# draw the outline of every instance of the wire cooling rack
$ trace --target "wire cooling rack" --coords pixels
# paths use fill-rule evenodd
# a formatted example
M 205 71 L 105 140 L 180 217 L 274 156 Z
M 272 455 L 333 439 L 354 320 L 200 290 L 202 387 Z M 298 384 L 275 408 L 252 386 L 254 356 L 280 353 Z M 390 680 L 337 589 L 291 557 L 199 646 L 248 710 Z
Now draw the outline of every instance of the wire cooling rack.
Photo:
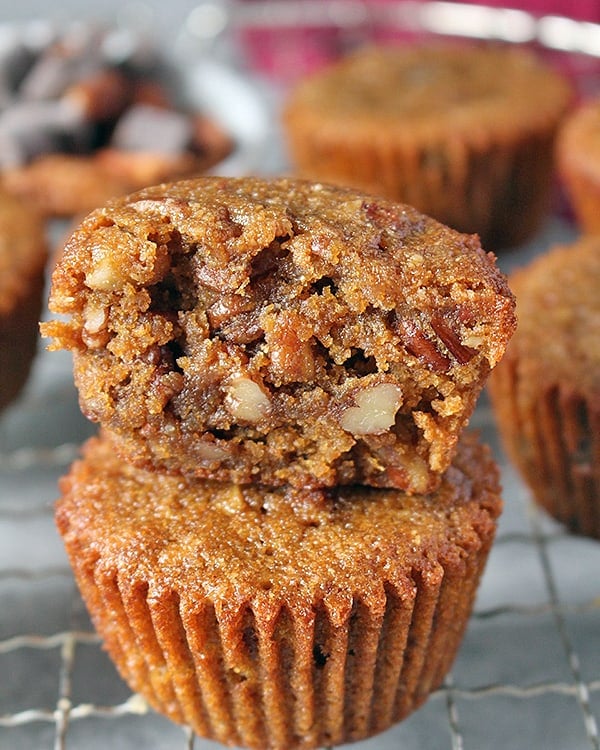
M 58 480 L 76 456 L 81 442 L 96 430 L 80 415 L 68 354 L 44 352 L 41 344 L 28 385 L 20 399 L 0 416 L 0 750 L 134 750 L 207 750 L 219 747 L 154 714 L 139 696 L 131 694 L 104 653 L 76 589 L 52 516 Z M 570 534 L 533 505 L 530 495 L 502 453 L 485 393 L 470 423 L 492 447 L 502 470 L 505 509 L 462 647 L 446 681 L 420 710 L 386 733 L 352 746 L 357 750 L 600 750 L 600 543 Z M 562 219 L 551 218 L 533 243 L 500 256 L 500 265 L 507 271 L 557 242 L 573 238 L 575 230 Z M 546 38 L 564 49 L 600 54 L 600 35 L 596 26 L 563 21 L 570 33 Z M 364 5 L 350 0 L 318 3 L 310 1 L 304 6 L 317 15 L 327 12 L 339 20 L 343 5 L 355 21 Z M 540 42 L 540 30 L 560 27 L 561 20 L 530 24 L 524 16 L 517 26 L 492 24 L 495 37 L 502 28 L 518 28 Z M 401 6 L 430 6 L 424 18 L 447 23 L 458 16 L 446 13 L 452 3 L 397 3 Z M 213 18 L 214 37 L 223 30 L 218 2 L 199 4 L 199 15 L 219 11 Z M 250 27 L 261 18 L 246 9 L 236 22 Z M 288 2 L 278 23 L 288 22 L 301 4 Z M 198 15 L 185 33 L 188 46 L 198 26 Z M 260 14 L 275 3 L 258 2 L 253 11 Z

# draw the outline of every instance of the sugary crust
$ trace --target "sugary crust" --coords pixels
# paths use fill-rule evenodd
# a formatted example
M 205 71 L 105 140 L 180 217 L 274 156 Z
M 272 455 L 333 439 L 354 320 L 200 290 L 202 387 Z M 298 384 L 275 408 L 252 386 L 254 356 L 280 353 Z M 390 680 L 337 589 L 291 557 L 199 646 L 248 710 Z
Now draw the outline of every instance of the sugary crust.
M 4 193 L 0 193 L 0 410 L 19 394 L 27 378 L 38 340 L 38 323 L 41 310 L 47 245 L 43 225 L 37 214 L 21 202 Z
M 556 150 L 558 168 L 578 220 L 584 229 L 591 233 L 600 232 L 600 100 L 595 99 L 582 105 L 569 117 L 561 128 L 557 139 Z
M 55 515 L 80 587 L 96 625 L 124 678 L 159 710 L 179 722 L 190 724 L 199 734 L 230 744 L 264 748 L 310 748 L 360 739 L 383 730 L 421 704 L 448 671 L 463 634 L 500 510 L 498 473 L 487 449 L 466 438 L 435 496 L 409 496 L 397 491 L 362 488 L 312 491 L 182 480 L 136 469 L 119 461 L 108 439 L 92 438 L 64 481 Z
M 360 187 L 409 204 L 462 231 L 479 232 L 485 247 L 496 248 L 520 243 L 537 228 L 549 205 L 555 131 L 572 98 L 567 82 L 528 53 L 513 48 L 439 44 L 366 48 L 303 81 L 290 94 L 282 115 L 292 158 L 303 176 Z
M 433 489 L 451 459 L 460 430 L 464 427 L 488 372 L 500 358 L 514 328 L 514 301 L 504 279 L 474 238 L 458 234 L 407 207 L 335 187 L 290 180 L 203 178 L 145 190 L 92 213 L 70 239 L 54 274 L 50 308 L 70 318 L 43 326 L 54 345 L 74 350 L 76 379 L 84 412 L 116 433 L 115 442 L 122 454 L 143 465 L 221 480 L 319 486 L 358 482 L 422 492 Z
M 587 236 L 571 246 L 558 247 L 512 275 L 511 285 L 517 295 L 518 329 L 508 349 L 504 360 L 492 375 L 489 384 L 495 412 L 507 451 L 531 488 L 536 499 L 550 514 L 577 532 L 600 538 L 600 349 L 598 337 L 600 322 L 600 239 Z
M 87 442 L 81 459 L 61 485 L 63 498 L 57 508 L 59 527 L 68 544 L 78 546 L 89 556 L 100 555 L 103 570 L 115 570 L 130 583 L 147 582 L 151 596 L 171 587 L 191 601 L 197 596 L 239 606 L 255 601 L 265 606 L 275 600 L 299 611 L 336 591 L 338 596 L 359 595 L 365 599 L 379 594 L 383 581 L 410 593 L 410 573 L 434 569 L 439 561 L 468 557 L 468 551 L 478 550 L 500 508 L 498 474 L 488 450 L 471 436 L 463 440 L 452 467 L 445 473 L 439 489 L 431 495 L 409 495 L 397 490 L 354 486 L 312 490 L 192 480 L 141 470 L 120 460 L 108 434 Z

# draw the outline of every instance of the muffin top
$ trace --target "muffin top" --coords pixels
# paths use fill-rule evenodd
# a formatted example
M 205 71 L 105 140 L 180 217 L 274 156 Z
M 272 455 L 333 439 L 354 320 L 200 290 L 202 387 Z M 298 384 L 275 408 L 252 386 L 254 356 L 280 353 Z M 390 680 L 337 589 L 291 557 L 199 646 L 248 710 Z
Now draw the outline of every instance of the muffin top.
M 36 211 L 31 209 L 22 201 L 0 191 L 0 313 L 10 311 L 16 303 L 26 297 L 30 289 L 31 279 L 39 275 L 45 263 L 47 255 L 47 245 L 44 224 Z
M 344 120 L 355 129 L 377 122 L 382 126 L 393 126 L 397 132 L 409 134 L 416 127 L 427 128 L 420 136 L 444 131 L 446 135 L 466 128 L 471 132 L 520 128 L 526 123 L 533 126 L 555 118 L 567 105 L 571 97 L 569 85 L 554 71 L 529 52 L 508 46 L 429 43 L 416 45 L 367 47 L 318 72 L 298 85 L 290 95 L 285 114 L 287 119 L 316 116 L 322 128 Z
M 173 590 L 189 603 L 207 598 L 231 608 L 251 602 L 304 608 L 324 599 L 333 609 L 350 607 L 353 594 L 385 602 L 383 585 L 388 583 L 411 597 L 414 575 L 441 576 L 443 564 L 457 565 L 490 541 L 501 506 L 497 470 L 488 449 L 471 436 L 466 436 L 438 491 L 430 496 L 408 496 L 401 491 L 354 487 L 312 491 L 284 487 L 277 489 L 206 481 L 184 482 L 179 478 L 139 470 L 119 460 L 109 439 L 103 436 L 89 440 L 82 459 L 74 464 L 69 475 L 62 480 L 62 497 L 57 506 L 57 523 L 68 545 L 77 548 L 97 566 L 98 575 L 116 575 L 129 586 L 148 585 L 148 598 Z
M 600 394 L 600 237 L 584 236 L 571 245 L 556 247 L 511 275 L 510 282 L 517 298 L 518 329 L 507 351 L 507 359 L 518 360 L 524 388 L 527 383 L 532 390 L 538 390 L 541 384 L 564 384 L 598 399 Z
M 476 237 L 460 234 L 407 206 L 339 187 L 290 179 L 232 178 L 205 177 L 152 187 L 113 201 L 89 215 L 71 236 L 54 277 L 51 304 L 55 311 L 74 315 L 82 311 L 91 295 L 127 295 L 131 287 L 153 289 L 151 312 L 177 312 L 205 302 L 211 318 L 226 317 L 227 295 L 249 297 L 248 302 L 258 302 L 252 288 L 267 275 L 280 290 L 271 292 L 273 304 L 291 285 L 302 285 L 306 292 L 338 292 L 358 314 L 371 306 L 389 311 L 406 299 L 427 310 L 442 310 L 454 301 L 469 302 L 476 290 L 479 302 L 491 313 L 513 298 L 492 254 L 482 251 Z M 498 358 L 498 341 L 489 341 L 485 354 L 492 365 Z M 176 266 L 187 255 L 186 275 Z

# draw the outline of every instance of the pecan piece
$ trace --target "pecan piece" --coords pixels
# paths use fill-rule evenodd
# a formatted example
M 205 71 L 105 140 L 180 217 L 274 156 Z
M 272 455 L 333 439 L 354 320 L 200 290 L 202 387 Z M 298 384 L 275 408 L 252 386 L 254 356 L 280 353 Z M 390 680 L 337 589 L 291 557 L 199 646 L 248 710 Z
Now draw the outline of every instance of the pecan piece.
M 387 432 L 394 424 L 396 413 L 402 402 L 402 393 L 399 387 L 391 383 L 384 382 L 366 387 L 356 392 L 353 399 L 353 405 L 345 410 L 340 421 L 341 426 L 345 431 L 355 435 L 377 435 Z
M 400 329 L 403 342 L 408 352 L 415 356 L 423 363 L 436 372 L 447 372 L 451 364 L 450 360 L 438 350 L 434 342 L 430 340 L 414 321 L 404 318 L 400 318 L 397 322 Z
M 271 406 L 269 397 L 263 388 L 251 378 L 241 375 L 237 375 L 230 380 L 227 386 L 226 402 L 228 410 L 235 419 L 243 422 L 256 423 L 269 413 Z
M 431 321 L 431 326 L 433 330 L 459 364 L 466 364 L 476 355 L 476 350 L 462 344 L 458 336 L 446 317 L 442 313 L 432 316 Z
M 398 213 L 389 206 L 380 204 L 375 201 L 368 201 L 364 200 L 361 206 L 368 219 L 377 223 L 383 222 L 387 227 L 388 225 L 394 228 L 398 222 Z

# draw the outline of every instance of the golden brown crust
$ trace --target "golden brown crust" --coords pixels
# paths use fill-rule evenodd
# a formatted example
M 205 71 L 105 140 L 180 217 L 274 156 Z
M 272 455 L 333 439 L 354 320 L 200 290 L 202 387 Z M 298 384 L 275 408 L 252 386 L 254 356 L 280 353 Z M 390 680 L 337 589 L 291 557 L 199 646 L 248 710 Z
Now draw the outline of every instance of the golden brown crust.
M 600 232 L 600 100 L 595 99 L 580 106 L 567 120 L 561 128 L 556 143 L 557 164 L 576 216 L 583 229 L 591 233 Z
M 551 182 L 553 138 L 571 97 L 567 83 L 530 54 L 510 47 L 430 44 L 396 47 L 369 47 L 310 77 L 291 92 L 282 115 L 292 157 L 302 176 L 356 186 L 405 202 L 462 231 L 480 233 L 484 247 L 496 248 L 521 242 L 536 229 L 548 208 Z
M 600 314 L 600 238 L 586 237 L 569 246 L 557 247 L 511 276 L 511 285 L 517 295 L 518 329 L 502 362 L 490 379 L 490 390 L 501 433 L 508 452 L 531 488 L 537 501 L 550 513 L 575 531 L 600 538 L 600 347 L 598 337 Z
M 142 465 L 221 480 L 319 486 L 358 482 L 425 492 L 437 486 L 489 370 L 500 358 L 514 327 L 513 298 L 491 255 L 484 254 L 474 237 L 462 236 L 405 206 L 340 188 L 291 180 L 201 178 L 142 191 L 92 213 L 70 239 L 54 273 L 51 309 L 70 318 L 45 324 L 43 331 L 59 346 L 74 350 L 76 379 L 84 412 L 116 433 L 115 442 L 123 456 Z
M 122 675 L 158 709 L 177 721 L 191 724 L 199 734 L 231 744 L 265 748 L 310 748 L 360 739 L 383 730 L 421 704 L 449 670 L 468 619 L 479 578 L 491 544 L 501 504 L 498 494 L 498 473 L 488 451 L 471 438 L 465 440 L 436 495 L 410 497 L 398 491 L 354 488 L 313 491 L 188 481 L 142 471 L 120 462 L 106 437 L 91 440 L 62 483 L 62 497 L 57 506 L 57 522 L 92 617 Z
M 25 383 L 36 348 L 38 339 L 38 323 L 42 305 L 42 297 L 47 246 L 43 224 L 36 212 L 11 196 L 0 192 L 0 410 L 16 397 Z

